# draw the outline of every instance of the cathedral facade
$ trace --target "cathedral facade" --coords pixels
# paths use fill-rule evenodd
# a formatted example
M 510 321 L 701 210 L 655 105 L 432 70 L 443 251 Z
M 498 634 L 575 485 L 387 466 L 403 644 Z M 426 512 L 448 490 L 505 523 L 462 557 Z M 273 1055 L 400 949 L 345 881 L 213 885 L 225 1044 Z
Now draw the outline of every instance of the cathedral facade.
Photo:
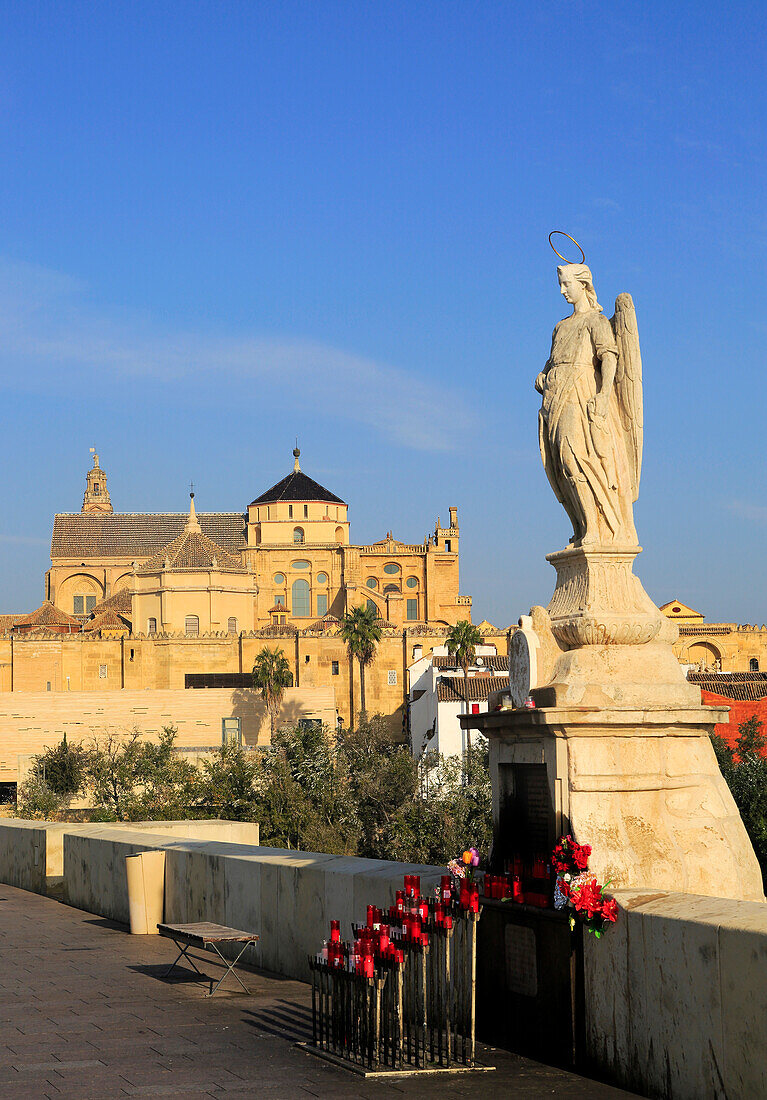
M 471 598 L 459 594 L 459 531 L 456 507 L 450 507 L 448 527 L 437 521 L 434 531 L 419 544 L 405 544 L 390 535 L 371 545 L 352 544 L 347 503 L 305 474 L 300 467 L 300 452 L 295 449 L 293 471 L 254 499 L 242 513 L 196 513 L 193 499 L 189 513 L 120 513 L 113 510 L 105 473 L 96 454 L 88 474 L 81 512 L 55 515 L 51 549 L 51 566 L 46 575 L 46 597 L 58 610 L 87 622 L 95 613 L 109 611 L 122 615 L 134 635 L 227 633 L 236 635 L 269 626 L 291 626 L 301 631 L 315 624 L 339 621 L 350 608 L 362 604 L 374 608 L 379 619 L 393 626 L 448 626 L 471 616 Z

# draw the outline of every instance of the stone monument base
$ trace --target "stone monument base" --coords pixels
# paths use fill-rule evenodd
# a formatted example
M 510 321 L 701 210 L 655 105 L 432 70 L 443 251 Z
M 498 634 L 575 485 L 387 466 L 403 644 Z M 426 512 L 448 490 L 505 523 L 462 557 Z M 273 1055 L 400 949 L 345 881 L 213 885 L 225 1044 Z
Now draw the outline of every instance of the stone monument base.
M 613 888 L 643 888 L 764 901 L 760 868 L 729 789 L 719 770 L 710 739 L 714 724 L 726 720 L 727 709 L 697 706 L 625 706 L 582 704 L 497 712 L 462 718 L 462 725 L 477 728 L 489 738 L 495 823 L 494 859 L 498 864 L 515 850 L 550 850 L 557 836 L 569 832 L 594 848 L 589 867 Z

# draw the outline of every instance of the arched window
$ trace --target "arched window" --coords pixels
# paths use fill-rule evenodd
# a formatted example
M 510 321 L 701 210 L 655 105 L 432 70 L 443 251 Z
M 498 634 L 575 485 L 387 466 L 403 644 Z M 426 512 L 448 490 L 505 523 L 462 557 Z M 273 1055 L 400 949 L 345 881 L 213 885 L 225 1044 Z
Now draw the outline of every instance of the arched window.
M 759 662 L 758 658 L 752 657 L 749 662 L 749 672 L 759 672 Z
M 373 600 L 369 599 L 367 601 L 367 610 L 374 612 L 377 616 L 379 612 L 376 604 Z
M 235 636 L 238 632 L 237 625 L 237 621 L 236 617 L 228 617 L 228 633 Z
M 384 588 L 384 594 L 395 593 L 400 592 L 399 585 L 391 583 L 393 584 L 387 584 Z
M 291 589 L 292 615 L 295 617 L 309 617 L 311 612 L 310 585 L 304 578 L 300 578 L 294 581 Z
M 196 615 L 187 615 L 185 618 L 185 632 L 186 636 L 193 637 L 199 636 L 199 617 Z
M 304 530 L 300 527 L 295 527 L 293 533 L 293 540 L 294 544 L 304 544 L 305 539 Z
M 344 540 L 344 532 L 343 527 L 337 525 L 335 533 L 335 539 L 337 544 L 342 544 Z

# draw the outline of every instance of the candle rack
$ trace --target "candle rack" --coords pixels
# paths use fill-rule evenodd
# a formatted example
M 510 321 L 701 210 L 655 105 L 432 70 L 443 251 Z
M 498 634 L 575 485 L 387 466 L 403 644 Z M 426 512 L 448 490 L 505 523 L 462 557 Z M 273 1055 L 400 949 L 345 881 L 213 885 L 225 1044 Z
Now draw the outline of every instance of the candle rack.
M 353 925 L 354 946 L 340 943 L 338 924 L 334 921 L 333 938 L 320 955 L 309 957 L 312 985 L 312 1044 L 305 1049 L 367 1076 L 376 1076 L 492 1069 L 475 1061 L 477 925 L 480 917 L 479 906 L 466 908 L 457 902 L 427 900 L 412 896 L 399 912 L 393 907 L 386 917 L 377 910 L 366 926 Z M 376 915 L 391 923 L 375 922 Z

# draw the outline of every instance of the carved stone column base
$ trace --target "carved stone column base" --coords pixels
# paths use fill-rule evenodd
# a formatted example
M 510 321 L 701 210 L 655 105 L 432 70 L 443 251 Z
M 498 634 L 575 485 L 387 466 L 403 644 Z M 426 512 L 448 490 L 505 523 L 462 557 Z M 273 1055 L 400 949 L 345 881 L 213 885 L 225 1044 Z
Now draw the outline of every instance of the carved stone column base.
M 617 548 L 600 546 L 567 549 L 547 556 L 557 573 L 556 588 L 548 608 L 553 633 L 558 640 L 568 646 L 617 645 L 642 645 L 655 639 L 661 629 L 664 617 L 646 593 L 640 581 L 632 572 L 633 561 L 642 548 L 638 546 Z

